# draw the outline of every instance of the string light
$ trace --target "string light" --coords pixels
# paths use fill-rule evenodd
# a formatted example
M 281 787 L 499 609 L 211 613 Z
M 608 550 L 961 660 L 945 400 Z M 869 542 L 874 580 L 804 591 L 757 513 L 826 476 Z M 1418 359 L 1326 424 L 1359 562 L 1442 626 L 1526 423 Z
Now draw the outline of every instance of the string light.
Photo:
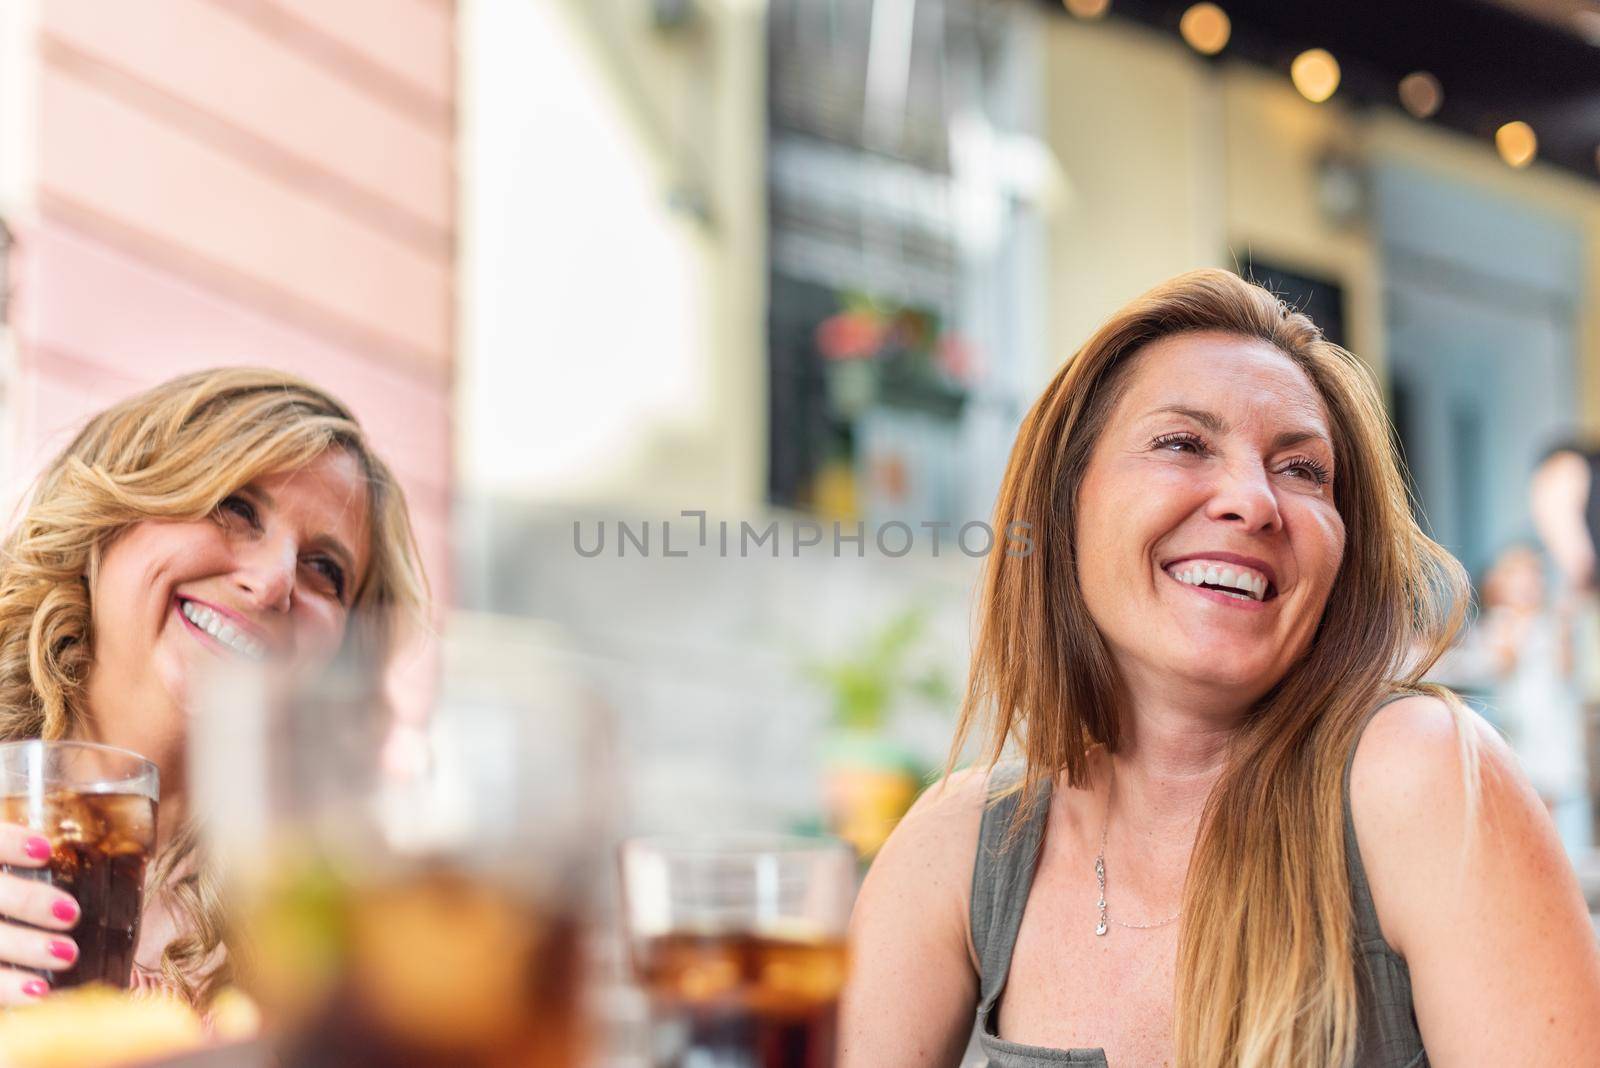
M 1316 48 L 1303 52 L 1295 58 L 1291 66 L 1291 78 L 1295 86 L 1304 97 L 1314 103 L 1321 103 L 1330 98 L 1337 89 L 1340 81 L 1340 68 L 1335 58 L 1324 49 Z
M 1536 158 L 1538 145 L 1535 132 L 1527 123 L 1519 120 L 1505 123 L 1495 132 L 1495 143 L 1500 155 L 1506 163 L 1515 168 L 1524 168 Z
M 1074 16 L 1085 19 L 1100 19 L 1107 13 L 1110 5 L 1110 0 L 1064 0 L 1065 7 Z
M 1431 118 L 1443 104 L 1443 91 L 1439 80 L 1429 72 L 1417 71 L 1405 76 L 1399 83 L 1399 98 L 1405 109 L 1417 119 Z
M 1218 55 L 1231 40 L 1232 20 L 1218 4 L 1203 0 L 1187 7 L 1179 22 L 1179 32 L 1186 43 L 1197 52 L 1209 56 Z M 1291 81 L 1304 98 L 1314 103 L 1324 103 L 1338 91 L 1342 75 L 1338 60 L 1324 48 L 1311 48 L 1295 57 L 1290 68 Z M 1419 120 L 1431 119 L 1441 110 L 1445 97 L 1441 82 L 1433 73 L 1421 69 L 1405 75 L 1398 84 L 1398 99 L 1407 112 Z M 1500 125 L 1493 137 L 1500 157 L 1513 168 L 1527 168 L 1538 156 L 1538 136 L 1528 123 L 1518 120 Z M 1087 21 L 1106 17 L 1112 0 L 1062 0 L 1068 13 Z M 1600 170 L 1600 144 L 1594 150 L 1595 169 Z M 1600 34 L 1600 15 L 1595 15 L 1591 24 Z
M 1217 55 L 1227 44 L 1231 35 L 1231 22 L 1227 14 L 1214 3 L 1200 2 L 1189 7 L 1181 18 L 1179 26 L 1180 32 L 1186 42 L 1198 52 L 1204 55 Z

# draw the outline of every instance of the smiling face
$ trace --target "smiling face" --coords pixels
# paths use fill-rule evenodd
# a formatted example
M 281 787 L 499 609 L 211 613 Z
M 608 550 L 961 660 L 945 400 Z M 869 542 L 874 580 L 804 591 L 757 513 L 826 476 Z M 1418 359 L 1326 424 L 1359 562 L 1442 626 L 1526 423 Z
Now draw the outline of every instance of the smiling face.
M 1131 689 L 1196 687 L 1241 707 L 1267 692 L 1305 650 L 1316 629 L 1343 556 L 1344 525 L 1334 503 L 1334 455 L 1325 406 L 1307 374 L 1275 347 L 1254 339 L 1206 331 L 1160 339 L 1135 356 L 1122 393 L 1098 438 L 1078 492 L 1075 549 L 1079 581 L 1088 609 Z
M 297 672 L 312 672 L 331 663 L 343 640 L 349 604 L 366 571 L 368 538 L 367 492 L 359 462 L 347 452 L 334 448 L 302 468 L 259 478 L 224 499 L 214 516 L 194 521 L 143 521 L 123 531 L 104 550 L 91 592 L 94 659 L 88 694 L 97 737 L 152 754 L 181 745 L 189 684 L 196 672 L 220 660 L 271 658 Z

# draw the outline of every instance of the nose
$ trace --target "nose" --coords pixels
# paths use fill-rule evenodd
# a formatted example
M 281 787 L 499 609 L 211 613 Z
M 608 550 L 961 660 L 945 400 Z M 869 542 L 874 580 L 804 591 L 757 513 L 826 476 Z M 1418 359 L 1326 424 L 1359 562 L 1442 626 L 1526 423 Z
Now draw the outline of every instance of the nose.
M 296 546 L 287 539 L 260 538 L 240 550 L 233 577 L 236 586 L 252 606 L 268 611 L 287 612 L 291 604 L 298 554 Z
M 1242 461 L 1231 465 L 1221 474 L 1207 505 L 1208 518 L 1237 525 L 1251 533 L 1268 532 L 1280 529 L 1282 521 L 1277 501 L 1264 466 L 1257 461 Z

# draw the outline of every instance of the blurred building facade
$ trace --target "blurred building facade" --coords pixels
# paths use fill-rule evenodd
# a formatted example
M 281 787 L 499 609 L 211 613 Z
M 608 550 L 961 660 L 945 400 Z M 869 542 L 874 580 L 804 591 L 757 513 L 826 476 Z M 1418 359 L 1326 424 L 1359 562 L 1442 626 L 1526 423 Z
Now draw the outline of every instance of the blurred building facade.
M 449 517 L 453 478 L 450 426 L 455 352 L 455 14 L 450 0 L 249 0 L 163 0 L 109 5 L 90 0 L 17 0 L 0 9 L 0 210 L 11 237 L 6 276 L 5 461 L 12 498 L 91 413 L 120 397 L 181 372 L 236 363 L 282 368 L 331 390 L 354 408 L 404 483 L 435 591 L 450 591 Z
M 1014 427 L 1022 405 L 1103 316 L 1156 281 L 1201 264 L 1249 269 L 1337 308 L 1340 339 L 1369 362 L 1386 383 L 1434 530 L 1475 569 L 1512 533 L 1500 519 L 1539 447 L 1557 435 L 1600 425 L 1600 317 L 1592 288 L 1600 271 L 1600 183 L 1552 166 L 1507 167 L 1488 141 L 1415 120 L 1396 107 L 1305 100 L 1283 74 L 1241 61 L 1201 57 L 1172 35 L 1116 18 L 1085 22 L 1032 2 L 898 3 L 726 0 L 686 5 L 633 0 L 481 2 L 467 5 L 469 132 L 467 141 L 468 297 L 461 439 L 464 479 L 502 499 L 615 504 L 644 501 L 750 510 L 815 503 L 781 467 L 793 442 L 772 437 L 795 374 L 774 351 L 775 323 L 808 299 L 792 292 L 795 274 L 834 275 L 836 288 L 902 301 L 931 285 L 946 291 L 929 298 L 1002 374 L 990 399 Z M 908 10 L 904 55 L 881 57 L 894 17 L 886 9 Z M 985 212 L 1001 232 L 987 262 L 973 262 Z M 824 129 L 830 121 L 854 131 L 855 145 Z M 916 232 L 918 218 L 944 225 L 946 234 Z M 961 507 L 982 512 L 981 487 Z
M 820 650 L 848 648 L 908 605 L 922 606 L 945 661 L 964 665 L 976 560 L 961 554 L 822 553 L 690 554 L 626 559 L 616 540 L 594 559 L 575 552 L 574 522 L 662 522 L 691 509 L 732 521 L 986 520 L 1012 434 L 1038 388 L 1106 315 L 1153 284 L 1197 265 L 1233 267 L 1270 281 L 1373 367 L 1388 395 L 1426 524 L 1474 572 L 1528 527 L 1525 479 L 1549 442 L 1600 425 L 1600 181 L 1562 166 L 1508 167 L 1489 140 L 1347 95 L 1312 104 L 1281 70 L 1230 54 L 1202 57 L 1171 30 L 1120 17 L 1074 19 L 1059 4 L 1017 0 L 471 0 L 463 5 L 463 356 L 457 441 L 463 490 L 462 601 L 478 609 L 558 618 L 617 663 L 642 754 L 723 752 L 725 764 L 772 770 L 756 788 L 802 797 L 810 765 L 794 758 L 828 723 L 827 697 L 807 689 L 797 665 Z M 934 760 L 951 720 L 905 728 Z M 878 366 L 877 384 L 860 385 L 863 352 Z M 672 535 L 679 547 L 695 538 L 692 518 Z

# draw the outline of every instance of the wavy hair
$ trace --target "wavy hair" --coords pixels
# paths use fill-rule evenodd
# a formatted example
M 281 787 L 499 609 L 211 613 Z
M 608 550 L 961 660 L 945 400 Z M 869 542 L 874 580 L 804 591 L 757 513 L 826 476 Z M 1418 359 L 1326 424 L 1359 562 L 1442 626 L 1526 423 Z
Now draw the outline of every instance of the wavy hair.
M 1356 1054 L 1358 1005 L 1350 888 L 1343 837 L 1344 768 L 1367 716 L 1385 696 L 1396 691 L 1434 694 L 1455 710 L 1467 776 L 1476 781 L 1477 754 L 1463 707 L 1450 692 L 1421 680 L 1454 639 L 1470 605 L 1470 587 L 1461 565 L 1416 525 L 1380 395 L 1367 367 L 1267 290 L 1226 271 L 1204 268 L 1172 278 L 1116 312 L 1056 374 L 1023 421 L 998 497 L 995 523 L 1031 522 L 1035 551 L 1025 556 L 991 553 L 984 579 L 973 664 L 951 757 L 952 767 L 967 738 L 980 733 L 990 766 L 1014 743 L 1027 761 L 1017 789 L 1034 798 L 1062 770 L 1071 787 L 1088 786 L 1087 749 L 1097 742 L 1116 753 L 1128 708 L 1114 660 L 1086 607 L 1073 562 L 1079 491 L 1092 452 L 1143 348 L 1157 339 L 1206 330 L 1270 343 L 1304 371 L 1320 395 L 1330 419 L 1337 471 L 1333 498 L 1347 530 L 1344 555 L 1315 635 L 1305 653 L 1256 705 L 1230 743 L 1226 767 L 1205 806 L 1185 882 L 1175 1012 L 1177 1060 L 1183 1067 L 1349 1065 Z
M 0 739 L 61 738 L 77 734 L 89 715 L 86 687 L 94 656 L 90 593 L 103 550 L 123 531 L 144 520 L 197 520 L 212 516 L 225 497 L 256 478 L 302 467 L 333 447 L 357 459 L 367 488 L 370 539 L 368 568 L 352 598 L 346 642 L 377 664 L 387 664 L 409 620 L 420 620 L 428 595 L 402 490 L 387 467 L 374 453 L 353 414 L 331 395 L 293 376 L 265 369 L 229 368 L 183 375 L 110 407 L 93 418 L 40 475 L 12 530 L 0 545 Z M 162 976 L 192 1000 L 203 1005 L 227 978 L 219 889 L 199 854 L 193 824 L 179 828 L 152 867 L 152 892 L 164 894 L 180 920 L 180 934 L 162 953 Z

